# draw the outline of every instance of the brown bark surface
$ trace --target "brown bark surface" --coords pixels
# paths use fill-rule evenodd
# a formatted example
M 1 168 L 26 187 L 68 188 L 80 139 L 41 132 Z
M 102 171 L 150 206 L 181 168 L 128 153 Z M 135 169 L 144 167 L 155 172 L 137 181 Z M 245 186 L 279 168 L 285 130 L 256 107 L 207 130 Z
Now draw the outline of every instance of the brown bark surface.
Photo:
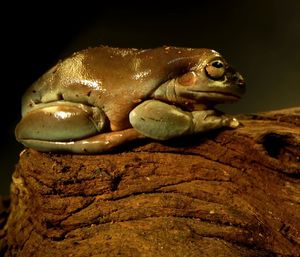
M 300 107 L 240 117 L 242 126 L 234 130 L 222 130 L 163 143 L 155 142 L 144 142 L 121 149 L 115 152 L 101 155 L 81 155 L 40 153 L 33 150 L 26 150 L 22 153 L 13 177 L 9 220 L 0 217 L 0 255 L 29 257 L 36 256 L 50 257 L 57 256 L 181 256 L 300 256 Z M 0 209 L 4 210 L 8 207 L 0 204 Z

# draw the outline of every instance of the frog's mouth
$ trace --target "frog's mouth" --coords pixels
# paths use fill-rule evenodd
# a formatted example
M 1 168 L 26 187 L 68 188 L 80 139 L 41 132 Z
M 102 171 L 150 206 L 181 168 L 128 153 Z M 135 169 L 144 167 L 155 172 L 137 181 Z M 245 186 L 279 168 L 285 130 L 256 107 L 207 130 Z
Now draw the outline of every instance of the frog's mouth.
M 209 100 L 216 103 L 220 102 L 224 103 L 225 102 L 231 102 L 239 100 L 243 96 L 245 92 L 245 82 L 242 77 L 237 73 L 232 74 L 234 75 L 228 74 L 226 75 L 224 80 L 220 81 L 218 80 L 208 83 L 203 83 L 202 85 L 198 84 L 185 89 L 190 92 L 187 92 L 191 97 L 195 99 L 195 97 L 200 100 Z
M 230 92 L 212 91 L 211 91 L 190 90 L 185 92 L 182 95 L 183 97 L 193 99 L 197 101 L 202 101 L 212 103 L 220 103 L 233 102 L 237 101 L 243 96 L 237 93 Z
M 192 92 L 196 93 L 205 94 L 205 95 L 214 97 L 229 98 L 235 100 L 239 100 L 241 97 L 241 95 L 229 92 L 212 91 L 203 91 L 193 90 L 189 90 Z

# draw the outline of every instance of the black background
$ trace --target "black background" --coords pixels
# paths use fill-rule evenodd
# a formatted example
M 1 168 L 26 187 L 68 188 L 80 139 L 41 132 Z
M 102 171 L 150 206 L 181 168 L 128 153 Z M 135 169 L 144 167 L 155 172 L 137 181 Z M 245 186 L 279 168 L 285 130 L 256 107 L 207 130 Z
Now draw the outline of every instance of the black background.
M 167 45 L 212 48 L 222 53 L 225 58 L 243 74 L 247 82 L 247 94 L 239 103 L 219 107 L 228 113 L 250 113 L 300 105 L 300 1 L 296 0 L 280 1 L 276 0 L 232 1 L 211 1 L 205 1 L 157 2 L 153 1 L 125 2 L 107 2 L 99 1 L 96 5 L 87 1 L 76 4 L 75 0 L 63 7 L 63 3 L 45 1 L 35 4 L 11 2 L 1 9 L 1 55 L 2 59 L 1 72 L 0 167 L 0 194 L 7 194 L 12 170 L 23 147 L 14 140 L 14 128 L 20 117 L 21 97 L 28 86 L 61 58 L 66 57 L 73 52 L 91 46 L 96 46 L 101 44 L 113 46 L 146 48 Z

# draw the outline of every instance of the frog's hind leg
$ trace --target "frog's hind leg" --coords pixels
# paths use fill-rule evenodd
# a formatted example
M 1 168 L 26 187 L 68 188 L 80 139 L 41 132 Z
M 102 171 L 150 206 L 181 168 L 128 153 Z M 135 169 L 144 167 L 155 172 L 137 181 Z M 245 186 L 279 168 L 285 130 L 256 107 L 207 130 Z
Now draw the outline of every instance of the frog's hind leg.
M 110 150 L 115 147 L 138 138 L 146 138 L 133 128 L 121 131 L 109 132 L 105 132 L 108 125 L 108 120 L 103 111 L 96 107 L 87 106 L 79 103 L 74 103 L 63 101 L 58 101 L 45 104 L 38 104 L 33 107 L 31 111 L 26 113 L 23 118 L 17 126 L 15 131 L 17 140 L 27 147 L 46 152 L 55 152 L 59 151 L 63 152 L 84 153 L 98 153 Z
M 146 138 L 135 129 L 131 128 L 121 131 L 109 132 L 100 134 L 80 140 L 69 142 L 44 141 L 32 139 L 23 140 L 23 144 L 27 146 L 43 152 L 55 151 L 56 152 L 70 152 L 82 154 L 99 153 L 105 152 L 110 150 L 118 146 L 135 140 L 141 138 Z
M 93 107 L 78 103 L 74 103 L 61 101 L 43 104 L 38 104 L 32 108 L 32 110 L 26 113 L 20 122 L 17 126 L 15 131 L 17 140 L 33 148 L 38 147 L 38 142 L 48 141 L 53 143 L 58 142 L 71 142 L 101 133 L 105 128 L 108 122 L 106 117 L 103 111 L 96 107 Z M 30 142 L 36 142 L 32 146 Z

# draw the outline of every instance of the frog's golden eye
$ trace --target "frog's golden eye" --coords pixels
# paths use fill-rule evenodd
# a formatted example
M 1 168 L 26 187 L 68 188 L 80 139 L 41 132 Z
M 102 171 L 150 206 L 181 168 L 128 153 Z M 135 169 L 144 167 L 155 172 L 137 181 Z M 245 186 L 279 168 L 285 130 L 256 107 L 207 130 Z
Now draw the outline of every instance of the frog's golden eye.
M 220 60 L 216 60 L 212 61 L 206 65 L 205 70 L 208 77 L 214 80 L 216 80 L 220 79 L 224 76 L 225 72 L 225 64 Z

